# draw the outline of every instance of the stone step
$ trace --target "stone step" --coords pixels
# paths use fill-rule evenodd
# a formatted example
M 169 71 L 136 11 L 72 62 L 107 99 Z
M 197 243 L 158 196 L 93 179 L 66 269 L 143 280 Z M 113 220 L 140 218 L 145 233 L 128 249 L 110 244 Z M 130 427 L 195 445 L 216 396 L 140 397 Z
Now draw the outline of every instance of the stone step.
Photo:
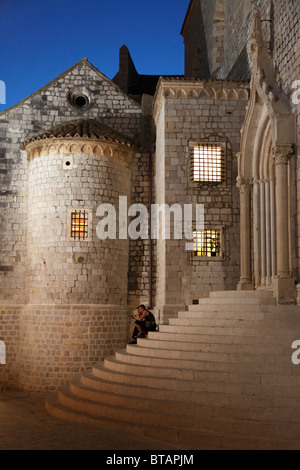
M 196 327 L 220 327 L 225 328 L 236 327 L 251 328 L 258 328 L 269 331 L 274 330 L 276 333 L 278 329 L 284 330 L 288 333 L 295 332 L 300 334 L 300 325 L 296 324 L 294 319 L 287 318 L 277 319 L 278 318 L 270 319 L 256 319 L 234 318 L 222 318 L 222 316 L 214 317 L 209 316 L 205 317 L 187 317 L 171 318 L 169 320 L 169 325 L 174 326 L 187 327 L 185 326 Z M 162 331 L 161 327 L 166 325 L 160 325 L 159 330 Z M 300 316 L 297 320 L 300 322 Z
M 270 354 L 280 355 L 281 354 L 288 354 L 291 358 L 291 345 L 298 336 L 285 336 L 281 339 L 279 334 L 276 336 L 246 336 L 238 335 L 237 332 L 229 334 L 220 334 L 220 330 L 215 332 L 212 328 L 200 333 L 179 333 L 163 331 L 164 332 L 149 332 L 147 338 L 138 338 L 138 344 L 149 347 L 157 347 L 157 345 L 166 348 L 166 347 L 177 348 L 180 350 L 188 350 L 203 351 L 203 345 L 207 343 L 213 345 L 212 351 L 216 351 L 215 347 L 219 345 L 234 345 L 230 352 L 238 352 L 242 353 L 252 352 L 255 354 L 260 353 L 269 355 Z M 229 348 L 227 348 L 226 352 L 229 352 Z
M 47 397 L 46 408 L 51 415 L 64 420 L 75 422 L 123 429 L 125 433 L 128 428 L 131 432 L 136 431 L 140 437 L 141 433 L 146 437 L 153 438 L 179 446 L 183 449 L 214 450 L 224 449 L 233 450 L 298 450 L 300 447 L 300 442 L 293 439 L 273 438 L 252 436 L 248 435 L 244 436 L 233 434 L 224 435 L 218 431 L 213 433 L 208 431 L 201 432 L 185 429 L 175 429 L 171 428 L 154 426 L 149 426 L 142 424 L 138 426 L 130 421 L 125 423 L 123 422 L 90 415 L 69 408 L 59 403 L 55 395 Z
M 270 303 L 274 303 L 274 297 L 272 289 L 266 289 L 264 290 L 242 291 L 214 291 L 210 292 L 208 297 L 204 298 L 201 298 L 201 300 L 206 299 L 220 299 L 225 300 L 228 298 L 238 299 L 241 303 L 246 299 L 257 299 L 266 300 Z
M 204 302 L 200 305 L 197 304 L 189 305 L 187 311 L 192 312 L 203 312 L 207 311 L 212 312 L 227 312 L 225 311 L 237 312 L 243 315 L 248 315 L 252 313 L 264 313 L 283 314 L 285 313 L 289 315 L 293 314 L 300 316 L 300 306 L 279 306 L 267 304 L 242 304 L 244 303 L 231 304 L 229 305 L 224 302 L 214 302 L 209 300 L 206 302 Z
M 223 393 L 242 394 L 256 394 L 268 397 L 283 397 L 297 398 L 299 395 L 299 385 L 281 384 L 276 384 L 276 378 L 272 377 L 268 378 L 264 377 L 261 383 L 242 383 L 236 380 L 232 383 L 226 381 L 224 377 L 216 381 L 214 377 L 210 381 L 208 376 L 204 379 L 196 380 L 180 379 L 180 378 L 145 375 L 145 367 L 143 373 L 139 375 L 130 373 L 128 371 L 124 372 L 117 371 L 113 369 L 108 369 L 101 364 L 98 364 L 93 367 L 93 374 L 108 381 L 114 382 L 131 383 L 142 387 L 163 388 L 178 390 L 182 390 L 215 392 L 219 391 Z
M 198 303 L 193 304 L 194 306 L 210 305 L 210 304 L 215 305 L 220 305 L 220 304 L 229 306 L 234 305 L 241 305 L 246 306 L 246 308 L 250 305 L 272 305 L 276 306 L 277 305 L 274 299 L 270 300 L 269 298 L 253 297 L 238 298 L 233 296 L 231 297 L 217 297 L 201 298 L 197 300 Z
M 232 334 L 223 334 L 223 329 L 217 331 L 211 327 L 207 328 L 203 327 L 200 333 L 193 333 L 193 327 L 187 333 L 175 332 L 172 331 L 173 325 L 160 325 L 159 330 L 152 332 L 148 332 L 146 339 L 153 341 L 154 340 L 183 342 L 204 343 L 235 344 L 246 345 L 269 346 L 272 350 L 272 344 L 275 350 L 291 347 L 292 342 L 299 338 L 297 331 L 288 330 L 288 333 L 281 338 L 281 332 L 279 331 L 274 332 L 267 330 L 263 336 L 263 341 L 261 335 L 250 334 L 238 335 L 236 331 Z M 138 341 L 140 341 L 145 338 L 138 338 Z
M 178 313 L 178 318 L 180 319 L 184 318 L 195 319 L 207 318 L 210 319 L 219 319 L 239 321 L 241 320 L 254 321 L 259 320 L 263 321 L 267 320 L 272 321 L 285 321 L 290 325 L 293 321 L 295 325 L 300 325 L 300 313 L 286 313 L 275 311 L 261 311 L 245 312 L 241 309 L 240 311 L 228 309 L 224 311 L 215 311 L 205 310 L 207 311 L 200 310 L 199 305 L 197 310 L 196 308 L 192 311 L 188 310 L 180 311 Z
M 116 352 L 116 359 L 121 362 L 127 362 L 133 364 L 143 365 L 147 367 L 152 365 L 158 367 L 167 366 L 168 368 L 189 369 L 194 370 L 245 373 L 246 372 L 264 374 L 280 374 L 286 376 L 299 376 L 299 369 L 292 364 L 288 364 L 274 363 L 273 357 L 267 362 L 264 360 L 253 362 L 253 356 L 249 354 L 247 360 L 243 360 L 243 356 L 239 361 L 235 355 L 225 355 L 230 357 L 224 357 L 224 354 L 201 354 L 202 359 L 196 358 L 194 353 L 190 354 L 189 358 L 177 356 L 173 358 L 170 355 L 170 351 L 166 350 L 155 350 L 132 346 L 129 349 Z
M 95 425 L 107 427 L 115 427 L 119 428 L 122 427 L 125 429 L 136 430 L 138 433 L 138 428 L 135 423 L 129 422 L 125 424 L 117 420 L 106 419 L 105 417 L 97 416 L 88 414 L 84 412 L 81 412 L 73 407 L 66 406 L 60 402 L 61 395 L 59 391 L 48 396 L 46 400 L 46 409 L 50 415 L 63 420 L 85 424 Z
M 232 417 L 198 416 L 194 413 L 190 414 L 185 413 L 179 408 L 176 413 L 169 413 L 167 406 L 164 411 L 157 411 L 154 407 L 150 409 L 141 409 L 127 405 L 126 408 L 122 406 L 114 406 L 81 398 L 71 392 L 66 386 L 58 391 L 58 402 L 63 406 L 84 414 L 103 418 L 107 420 L 118 421 L 125 424 L 131 422 L 138 426 L 172 428 L 214 433 L 233 434 L 240 436 L 254 436 L 263 438 L 280 439 L 283 433 L 286 439 L 292 439 L 300 433 L 300 423 L 282 421 L 282 422 L 259 421 L 246 419 L 237 419 Z
M 270 408 L 268 403 L 263 406 L 257 407 L 254 399 L 253 404 L 249 409 L 249 401 L 245 402 L 241 405 L 234 404 L 226 407 L 222 404 L 216 404 L 214 399 L 207 397 L 202 404 L 189 402 L 163 399 L 158 399 L 152 396 L 144 396 L 141 389 L 138 396 L 131 395 L 127 389 L 125 394 L 114 393 L 112 388 L 107 392 L 88 387 L 82 383 L 80 376 L 70 382 L 70 390 L 72 394 L 81 398 L 101 403 L 105 405 L 139 409 L 144 410 L 154 410 L 159 412 L 178 413 L 178 409 L 183 414 L 205 417 L 244 419 L 257 421 L 284 422 L 289 422 L 300 423 L 300 410 L 296 410 L 292 407 L 288 408 L 286 407 L 280 408 L 276 407 Z
M 188 349 L 189 343 L 183 343 L 184 349 L 179 349 L 178 343 L 164 342 L 166 343 L 151 341 L 151 346 L 145 347 L 142 340 L 138 340 L 138 344 L 134 346 L 130 345 L 127 346 L 127 352 L 133 353 L 129 347 L 135 348 L 139 352 L 136 354 L 152 357 L 161 357 L 167 359 L 171 358 L 175 359 L 194 360 L 211 363 L 213 368 L 217 365 L 222 363 L 239 364 L 246 367 L 252 364 L 257 364 L 263 367 L 269 367 L 271 365 L 283 367 L 295 374 L 299 374 L 299 366 L 292 364 L 290 350 L 274 354 L 267 351 L 264 346 L 262 350 L 257 351 L 257 347 L 253 346 L 242 350 L 237 345 L 232 352 L 232 345 L 227 345 L 207 343 L 201 345 L 197 345 L 197 349 Z M 175 348 L 170 347 L 171 344 Z
M 163 365 L 143 364 L 128 362 L 125 354 L 122 362 L 114 356 L 104 359 L 104 365 L 107 369 L 124 374 L 136 375 L 143 374 L 149 376 L 161 377 L 165 379 L 177 379 L 181 381 L 219 382 L 220 384 L 224 383 L 255 384 L 253 385 L 265 384 L 296 387 L 300 385 L 300 375 L 288 375 L 270 374 L 266 372 L 259 373 L 247 371 L 241 372 L 235 371 L 206 370 L 199 368 L 189 368 L 169 367 L 168 361 Z
M 159 357 L 165 359 L 195 360 L 203 362 L 209 361 L 212 365 L 226 362 L 234 364 L 237 363 L 242 365 L 257 364 L 265 364 L 269 367 L 271 365 L 278 366 L 280 365 L 294 373 L 299 374 L 299 367 L 292 364 L 290 351 L 281 352 L 277 355 L 273 354 L 266 354 L 265 347 L 261 351 L 257 351 L 257 347 L 252 346 L 248 352 L 241 351 L 239 345 L 235 345 L 234 349 L 232 345 L 224 344 L 203 343 L 197 350 L 179 349 L 172 349 L 168 346 L 169 342 L 165 342 L 165 348 L 162 342 L 146 342 L 142 340 L 138 340 L 138 345 L 127 345 L 126 350 L 131 354 L 136 354 L 148 357 Z
M 292 364 L 292 343 L 300 337 L 300 308 L 296 306 L 275 306 L 272 290 L 241 292 L 211 293 L 209 299 L 200 299 L 198 305 L 189 306 L 188 310 L 179 312 L 178 318 L 170 320 L 168 325 L 159 325 L 159 331 L 149 333 L 147 338 L 139 338 L 136 345 L 130 345 L 74 379 L 47 402 L 47 409 L 55 416 L 68 420 L 127 429 L 190 449 L 279 449 L 300 449 L 300 376 L 297 366 Z
M 290 398 L 272 396 L 274 397 L 258 395 L 248 394 L 245 391 L 245 395 L 228 393 L 221 390 L 217 390 L 213 392 L 206 391 L 181 390 L 140 386 L 129 382 L 115 381 L 108 380 L 102 377 L 97 377 L 90 371 L 83 373 L 80 377 L 80 382 L 85 386 L 96 391 L 105 392 L 111 394 L 124 395 L 128 396 L 150 398 L 155 400 L 172 401 L 212 406 L 217 405 L 224 407 L 233 408 L 237 407 L 251 409 L 251 408 L 260 409 L 279 409 L 292 410 L 299 409 L 300 401 L 300 397 Z
M 228 335 L 249 336 L 262 337 L 266 336 L 277 335 L 281 337 L 296 337 L 300 338 L 300 327 L 292 329 L 290 327 L 286 328 L 275 327 L 271 328 L 264 325 L 260 327 L 256 325 L 251 327 L 244 326 L 241 321 L 239 324 L 234 326 L 232 325 L 224 326 L 226 325 L 213 326 L 179 325 L 170 324 L 168 325 L 159 325 L 159 333 L 173 333 L 193 335 Z

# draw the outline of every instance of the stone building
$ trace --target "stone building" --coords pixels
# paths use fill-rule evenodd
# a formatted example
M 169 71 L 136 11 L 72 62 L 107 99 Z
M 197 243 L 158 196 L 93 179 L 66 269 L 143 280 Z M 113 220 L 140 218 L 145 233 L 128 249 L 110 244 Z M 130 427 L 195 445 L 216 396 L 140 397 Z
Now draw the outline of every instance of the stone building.
M 299 173 L 297 155 L 299 105 L 295 85 L 300 77 L 299 19 L 300 7 L 296 0 L 259 0 L 255 2 L 234 0 L 191 0 L 181 32 L 185 45 L 185 76 L 139 75 L 125 45 L 120 50 L 120 68 L 111 81 L 84 58 L 34 94 L 0 114 L 0 191 L 1 203 L 0 278 L 0 339 L 3 343 L 0 371 L 0 388 L 15 387 L 25 390 L 53 390 L 81 371 L 126 345 L 130 313 L 138 303 L 145 303 L 153 309 L 160 324 L 167 323 L 170 318 L 213 291 L 271 289 L 278 304 L 296 303 L 299 277 Z M 199 230 L 192 218 L 193 250 L 186 250 L 186 239 L 174 236 L 176 226 L 171 218 L 171 238 L 143 236 L 133 239 L 124 235 L 119 208 L 126 197 L 127 206 L 142 205 L 151 212 L 151 205 L 204 206 L 204 230 Z M 117 215 L 115 237 L 100 238 L 97 230 L 106 213 L 98 209 L 106 205 L 115 206 Z M 136 214 L 129 212 L 122 221 L 127 226 Z

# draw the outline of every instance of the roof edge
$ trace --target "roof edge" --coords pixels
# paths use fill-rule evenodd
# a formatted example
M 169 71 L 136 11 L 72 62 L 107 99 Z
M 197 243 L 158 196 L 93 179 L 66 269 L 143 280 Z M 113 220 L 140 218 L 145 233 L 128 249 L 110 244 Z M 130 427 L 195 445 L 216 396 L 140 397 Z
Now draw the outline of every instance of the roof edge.
M 21 143 L 20 148 L 21 150 L 25 150 L 27 146 L 31 144 L 57 140 L 91 140 L 107 142 L 113 142 L 128 146 L 136 150 L 140 147 L 139 143 L 133 139 L 103 123 L 96 119 L 87 119 L 83 118 L 64 122 L 56 126 L 46 130 L 32 137 Z
M 17 107 L 28 100 L 31 99 L 38 94 L 54 85 L 56 82 L 65 76 L 78 66 L 83 63 L 87 64 L 90 68 L 100 75 L 104 79 L 110 82 L 118 91 L 124 95 L 137 106 L 139 106 L 137 102 L 132 99 L 132 98 L 122 91 L 120 87 L 110 79 L 104 74 L 97 69 L 93 64 L 88 61 L 87 57 L 83 57 L 82 59 L 70 67 L 39 89 L 21 100 L 17 103 L 6 109 L 0 112 L 0 116 L 4 115 L 8 112 Z
M 180 34 L 183 36 L 183 33 L 189 16 L 192 8 L 192 4 L 194 3 L 194 0 L 190 0 L 189 6 L 183 23 Z

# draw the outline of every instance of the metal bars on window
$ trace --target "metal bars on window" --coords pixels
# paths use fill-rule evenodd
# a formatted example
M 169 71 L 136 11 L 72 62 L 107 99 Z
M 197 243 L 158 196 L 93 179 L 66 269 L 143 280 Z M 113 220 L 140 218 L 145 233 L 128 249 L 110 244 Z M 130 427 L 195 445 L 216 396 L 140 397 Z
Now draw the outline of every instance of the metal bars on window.
M 225 153 L 223 145 L 217 144 L 200 144 L 194 146 L 193 153 L 192 163 L 191 168 L 191 175 L 192 181 L 196 182 L 215 183 L 220 183 L 224 181 L 225 177 Z
M 207 229 L 209 230 L 197 231 L 194 232 L 194 256 L 201 257 L 221 257 L 221 230 L 211 229 Z
M 88 213 L 85 211 L 75 211 L 71 213 L 71 237 L 75 239 L 83 239 L 87 238 L 88 234 Z

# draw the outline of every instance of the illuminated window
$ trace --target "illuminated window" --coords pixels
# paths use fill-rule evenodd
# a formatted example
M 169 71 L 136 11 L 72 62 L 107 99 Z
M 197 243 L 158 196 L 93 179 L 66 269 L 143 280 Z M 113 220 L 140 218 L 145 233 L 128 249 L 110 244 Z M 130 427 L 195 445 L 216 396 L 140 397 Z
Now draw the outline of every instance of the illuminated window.
M 88 237 L 88 213 L 85 211 L 75 211 L 71 212 L 71 237 L 75 239 L 84 239 Z
M 191 170 L 192 174 L 192 180 L 195 182 L 220 183 L 224 180 L 225 175 L 224 156 L 224 148 L 222 145 L 214 144 L 203 144 L 194 146 L 192 164 Z
M 221 230 L 216 230 L 211 229 L 207 230 L 194 232 L 194 256 L 199 257 L 221 257 Z

